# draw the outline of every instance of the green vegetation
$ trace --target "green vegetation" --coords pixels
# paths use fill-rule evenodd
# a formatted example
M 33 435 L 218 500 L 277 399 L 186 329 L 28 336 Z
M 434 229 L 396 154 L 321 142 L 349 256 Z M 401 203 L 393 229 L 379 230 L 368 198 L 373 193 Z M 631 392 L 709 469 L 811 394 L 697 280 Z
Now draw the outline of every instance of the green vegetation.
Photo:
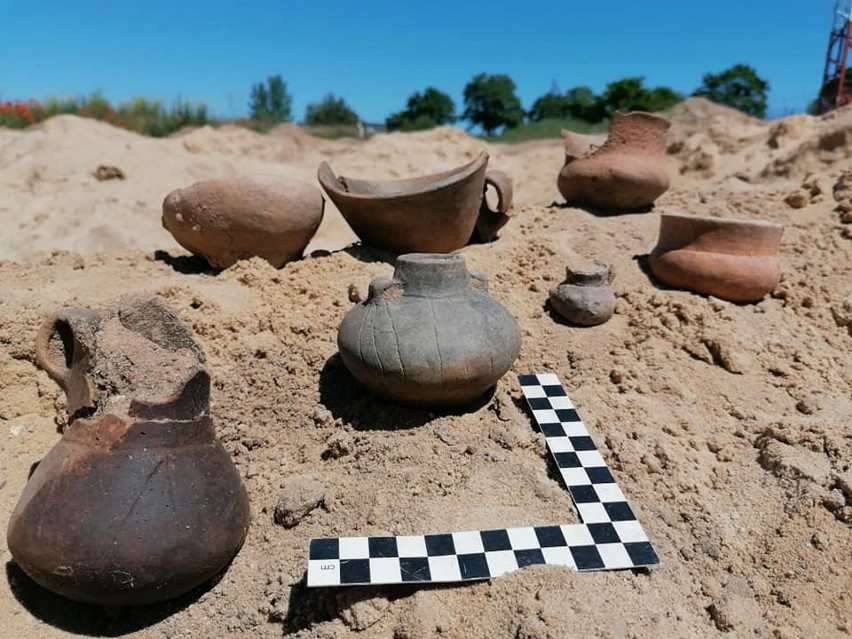
M 609 120 L 605 120 L 595 123 L 590 123 L 583 120 L 571 118 L 555 118 L 526 123 L 513 128 L 507 128 L 500 135 L 483 138 L 489 142 L 512 143 L 518 143 L 538 139 L 559 139 L 562 128 L 581 133 L 591 133 L 606 132 L 609 127 Z
M 329 92 L 320 103 L 312 103 L 307 106 L 305 120 L 305 125 L 316 126 L 353 125 L 358 123 L 360 119 L 353 109 L 341 98 L 336 97 Z
M 650 89 L 644 88 L 644 77 L 631 77 L 609 83 L 600 98 L 608 115 L 612 115 L 616 111 L 626 112 L 633 111 L 659 112 L 667 110 L 679 102 L 683 100 L 683 96 L 667 87 L 657 87 Z
M 703 84 L 692 95 L 704 97 L 714 102 L 732 107 L 756 117 L 764 118 L 767 106 L 767 92 L 770 88 L 768 82 L 759 77 L 755 69 L 749 65 L 737 64 L 717 74 L 708 73 L 703 76 Z
M 279 74 L 268 78 L 266 84 L 260 83 L 252 85 L 249 107 L 251 119 L 268 126 L 283 122 L 290 122 L 292 118 L 292 96 L 288 93 L 286 84 Z
M 535 100 L 526 113 L 516 93 L 516 85 L 508 75 L 479 73 L 464 86 L 464 111 L 459 119 L 456 115 L 456 106 L 450 96 L 434 87 L 410 94 L 405 109 L 391 114 L 385 123 L 388 130 L 413 131 L 453 123 L 460 119 L 482 130 L 486 139 L 508 142 L 557 137 L 561 128 L 584 132 L 605 130 L 614 112 L 640 111 L 655 112 L 668 111 L 684 97 L 666 86 L 647 88 L 643 77 L 627 77 L 609 83 L 599 95 L 586 86 L 576 86 L 562 93 L 555 86 Z M 24 128 L 57 114 L 73 114 L 105 121 L 117 126 L 153 136 L 166 136 L 184 127 L 212 123 L 206 106 L 178 99 L 167 107 L 162 102 L 138 97 L 114 107 L 98 92 L 87 97 L 51 98 L 42 105 L 32 100 L 0 102 L 0 126 Z M 765 117 L 769 86 L 750 65 L 738 64 L 717 74 L 710 73 L 703 75 L 703 83 L 693 94 L 733 107 L 757 117 Z M 292 98 L 281 75 L 275 75 L 251 86 L 250 119 L 237 122 L 257 131 L 267 131 L 279 123 L 292 121 Z M 312 134 L 328 138 L 347 137 L 365 134 L 359 116 L 342 97 L 329 92 L 322 100 L 307 105 L 304 124 Z M 809 106 L 809 112 L 818 108 L 816 101 Z
M 599 123 L 607 117 L 607 112 L 600 97 L 596 95 L 590 88 L 583 86 L 570 89 L 565 94 L 559 94 L 555 87 L 535 101 L 527 116 L 529 122 L 538 122 L 546 120 L 570 118 L 588 123 Z
M 389 131 L 397 130 L 410 131 L 428 129 L 455 122 L 455 105 L 450 96 L 430 86 L 422 94 L 417 92 L 408 97 L 406 109 L 393 114 L 386 119 L 386 126 Z
M 206 105 L 177 100 L 167 109 L 161 102 L 138 97 L 114 107 L 99 92 L 87 97 L 55 98 L 48 99 L 43 105 L 31 100 L 26 102 L 4 103 L 0 106 L 0 125 L 15 128 L 21 128 L 44 120 L 55 115 L 68 114 L 104 121 L 119 127 L 155 137 L 164 137 L 187 126 L 201 126 L 210 122 Z
M 500 128 L 514 128 L 522 123 L 525 115 L 519 99 L 515 93 L 517 85 L 506 75 L 487 75 L 483 73 L 474 77 L 464 88 L 464 98 L 465 110 L 462 117 L 475 125 L 480 125 L 483 129 L 486 136 L 492 136 L 495 131 Z

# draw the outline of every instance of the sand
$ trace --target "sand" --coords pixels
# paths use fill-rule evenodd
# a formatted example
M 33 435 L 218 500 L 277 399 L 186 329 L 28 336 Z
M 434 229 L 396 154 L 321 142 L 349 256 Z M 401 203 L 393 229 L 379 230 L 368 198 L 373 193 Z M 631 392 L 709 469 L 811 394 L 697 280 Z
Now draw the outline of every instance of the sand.
M 278 270 L 254 259 L 217 274 L 198 265 L 160 226 L 160 203 L 168 191 L 206 177 L 256 172 L 286 175 L 315 183 L 316 165 L 327 159 L 336 172 L 359 177 L 407 177 L 471 160 L 484 144 L 455 129 L 376 136 L 368 140 L 320 141 L 288 126 L 265 136 L 234 127 L 196 130 L 160 141 L 71 116 L 57 117 L 25 132 L 0 130 L 0 386 L 0 525 L 4 530 L 31 467 L 58 440 L 65 401 L 58 388 L 34 363 L 33 338 L 44 316 L 62 306 L 98 307 L 129 291 L 155 291 L 191 326 L 207 355 L 213 380 L 212 409 L 219 435 L 246 481 L 254 519 L 246 544 L 218 584 L 180 600 L 144 609 L 116 610 L 85 606 L 58 598 L 32 584 L 14 565 L 4 543 L 0 548 L 7 578 L 0 580 L 0 636 L 27 639 L 91 635 L 123 635 L 148 639 L 196 637 L 506 637 L 514 638 L 845 637 L 852 633 L 852 225 L 842 223 L 837 199 L 849 197 L 852 161 L 852 109 L 765 123 L 694 98 L 675 108 L 668 146 L 673 185 L 650 213 L 599 217 L 578 208 L 559 208 L 555 179 L 562 162 L 561 140 L 487 146 L 492 165 L 515 178 L 518 213 L 495 243 L 462 249 L 469 265 L 490 275 L 491 294 L 516 316 L 525 338 L 520 357 L 487 404 L 474 411 L 443 415 L 394 406 L 367 393 L 349 376 L 336 354 L 335 329 L 349 308 L 349 285 L 364 292 L 370 280 L 394 270 L 382 255 L 359 246 L 331 203 L 308 257 Z M 578 521 L 569 497 L 549 465 L 543 439 L 532 427 L 513 374 L 548 371 L 559 374 L 663 560 L 657 570 L 580 574 L 556 567 L 532 567 L 482 583 L 444 587 L 305 588 L 307 538 L 351 534 L 403 534 Z M 778 220 L 786 225 L 781 248 L 784 277 L 776 291 L 758 303 L 740 305 L 659 286 L 647 276 L 645 257 L 655 243 L 660 212 Z M 574 328 L 554 318 L 544 306 L 548 290 L 560 281 L 569 257 L 611 260 L 616 271 L 617 310 L 611 322 L 595 328 Z M 275 507 L 287 487 L 318 484 L 325 491 L 322 504 L 289 529 L 274 523 Z M 92 175 L 99 165 L 116 166 L 126 178 L 99 181 Z

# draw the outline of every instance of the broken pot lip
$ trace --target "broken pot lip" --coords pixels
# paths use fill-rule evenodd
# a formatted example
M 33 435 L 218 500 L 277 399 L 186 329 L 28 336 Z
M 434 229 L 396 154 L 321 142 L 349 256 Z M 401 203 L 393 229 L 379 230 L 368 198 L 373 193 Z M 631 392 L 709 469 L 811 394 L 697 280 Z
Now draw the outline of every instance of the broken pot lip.
M 686 250 L 729 255 L 741 257 L 746 256 L 777 259 L 785 226 L 780 223 L 768 220 L 706 217 L 677 214 L 661 214 L 657 245 L 652 252 L 652 258 L 671 251 Z
M 773 228 L 783 232 L 784 224 L 770 220 L 727 218 L 669 213 L 661 213 L 661 225 L 664 219 L 681 220 L 690 222 L 698 222 L 713 225 L 728 227 L 758 228 L 768 230 Z
M 442 172 L 398 180 L 362 180 L 336 175 L 328 163 L 324 160 L 317 169 L 317 177 L 323 188 L 331 195 L 337 195 L 351 200 L 372 201 L 384 201 L 420 195 L 460 183 L 473 176 L 487 165 L 489 155 L 483 149 L 475 159 L 464 165 Z M 340 179 L 346 180 L 353 184 L 368 184 L 377 189 L 388 189 L 383 193 L 368 193 L 343 189 Z

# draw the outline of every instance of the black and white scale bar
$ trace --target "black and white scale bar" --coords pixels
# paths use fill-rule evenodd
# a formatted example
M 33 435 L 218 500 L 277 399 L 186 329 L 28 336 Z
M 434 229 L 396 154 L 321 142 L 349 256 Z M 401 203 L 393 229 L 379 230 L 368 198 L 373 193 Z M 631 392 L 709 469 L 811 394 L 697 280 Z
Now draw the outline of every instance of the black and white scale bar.
M 426 535 L 322 538 L 310 539 L 307 586 L 328 586 L 455 582 L 489 579 L 531 565 L 542 564 L 562 566 L 581 571 L 625 569 L 659 565 L 659 559 L 555 374 L 519 375 L 524 395 L 582 518 L 582 524 L 534 526 Z

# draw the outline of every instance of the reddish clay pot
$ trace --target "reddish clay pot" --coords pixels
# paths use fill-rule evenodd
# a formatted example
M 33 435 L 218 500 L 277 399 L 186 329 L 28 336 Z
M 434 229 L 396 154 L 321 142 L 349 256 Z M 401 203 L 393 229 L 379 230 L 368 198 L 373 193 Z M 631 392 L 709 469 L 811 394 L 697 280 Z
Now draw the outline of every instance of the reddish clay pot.
M 731 301 L 744 302 L 759 300 L 774 289 L 780 281 L 782 271 L 778 252 L 784 225 L 768 221 L 709 218 L 665 214 L 661 216 L 658 244 L 650 254 L 650 267 L 654 275 L 668 285 L 714 296 Z
M 201 181 L 189 187 L 172 191 L 163 202 L 162 224 L 174 237 L 179 244 L 194 254 L 203 257 L 214 267 L 227 268 L 242 259 L 261 257 L 277 268 L 300 257 L 317 230 L 323 218 L 324 201 L 321 192 L 314 186 L 289 178 L 267 175 L 217 178 Z
M 567 204 L 593 207 L 606 210 L 625 211 L 649 207 L 669 187 L 669 179 L 665 163 L 665 150 L 666 136 L 670 123 L 662 118 L 645 112 L 617 113 L 614 116 L 607 140 L 598 148 L 592 148 L 591 143 L 580 141 L 572 136 L 565 140 L 566 154 L 565 163 L 557 179 L 557 185 Z M 592 149 L 579 157 L 575 155 L 585 147 Z
M 37 361 L 68 393 L 69 422 L 59 442 L 47 454 L 30 477 L 8 524 L 7 541 L 11 554 L 23 571 L 44 587 L 69 598 L 88 603 L 130 605 L 145 604 L 176 597 L 211 579 L 224 569 L 241 547 L 251 520 L 247 495 L 235 466 L 215 435 L 209 412 L 210 381 L 200 349 L 178 318 L 157 300 L 133 298 L 105 311 L 63 310 L 48 319 L 39 334 L 36 349 Z
M 498 230 L 509 220 L 512 203 L 512 182 L 503 172 L 486 170 L 489 156 L 483 151 L 475 160 L 464 166 L 440 173 L 396 181 L 364 181 L 336 175 L 325 161 L 318 167 L 318 180 L 363 244 L 397 253 L 421 252 L 446 253 L 460 249 L 472 240 L 487 242 L 494 239 Z M 491 210 L 483 194 L 487 185 L 497 190 L 499 202 L 496 210 Z

